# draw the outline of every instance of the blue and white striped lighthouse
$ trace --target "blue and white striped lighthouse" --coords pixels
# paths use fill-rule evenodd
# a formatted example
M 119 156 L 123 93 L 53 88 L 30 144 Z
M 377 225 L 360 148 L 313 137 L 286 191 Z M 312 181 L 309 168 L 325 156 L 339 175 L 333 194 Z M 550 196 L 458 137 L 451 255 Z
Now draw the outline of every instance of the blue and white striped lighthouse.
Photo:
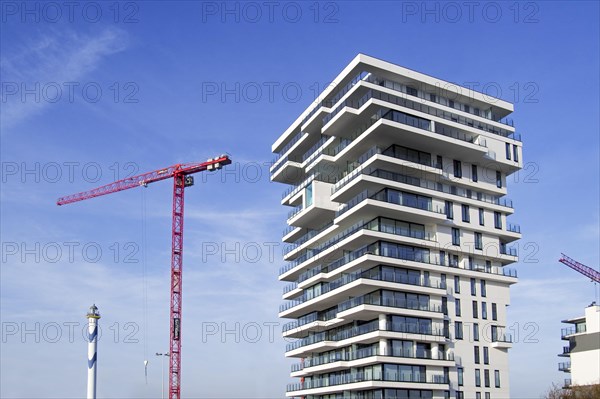
M 96 399 L 96 384 L 97 362 L 97 351 L 98 329 L 98 321 L 100 318 L 100 314 L 95 304 L 91 306 L 87 315 L 88 321 L 88 374 L 87 395 L 87 399 Z

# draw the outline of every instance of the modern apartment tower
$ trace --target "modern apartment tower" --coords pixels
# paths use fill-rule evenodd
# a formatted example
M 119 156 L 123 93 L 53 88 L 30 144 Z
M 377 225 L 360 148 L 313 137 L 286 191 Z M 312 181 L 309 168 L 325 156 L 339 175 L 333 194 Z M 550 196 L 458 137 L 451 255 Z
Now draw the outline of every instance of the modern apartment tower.
M 271 180 L 291 185 L 283 195 L 281 204 L 291 207 L 283 240 L 287 244 L 279 279 L 286 282 L 279 316 L 290 320 L 282 329 L 288 343 L 285 356 L 296 359 L 290 374 L 300 380 L 287 388 L 287 396 L 311 399 L 361 398 L 483 398 L 509 398 L 508 350 L 512 340 L 504 333 L 510 285 L 517 282 L 516 272 L 505 267 L 517 260 L 516 251 L 508 245 L 521 237 L 519 227 L 509 222 L 513 203 L 505 198 L 507 178 L 522 167 L 522 144 L 513 126 L 504 118 L 514 110 L 511 103 L 393 64 L 360 53 L 274 143 L 271 150 L 279 156 L 271 168 Z
M 563 320 L 562 323 L 572 324 L 573 327 L 563 328 L 561 332 L 561 338 L 569 342 L 568 346 L 563 347 L 563 352 L 558 356 L 569 357 L 568 361 L 559 363 L 558 369 L 571 374 L 571 378 L 565 379 L 564 387 L 569 388 L 573 386 L 580 386 L 600 384 L 600 306 L 594 302 L 586 308 L 584 316 Z

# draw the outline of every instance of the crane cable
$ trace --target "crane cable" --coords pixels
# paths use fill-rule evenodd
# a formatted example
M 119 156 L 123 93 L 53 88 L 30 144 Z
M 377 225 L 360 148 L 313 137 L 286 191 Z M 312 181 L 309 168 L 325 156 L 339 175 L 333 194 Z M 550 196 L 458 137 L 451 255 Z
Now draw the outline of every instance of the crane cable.
M 147 267 L 147 200 L 145 186 L 142 189 L 142 241 L 142 260 L 143 294 L 143 340 L 144 362 L 144 373 L 146 386 L 148 382 L 147 369 L 148 363 L 147 340 L 147 331 L 148 309 L 148 290 Z

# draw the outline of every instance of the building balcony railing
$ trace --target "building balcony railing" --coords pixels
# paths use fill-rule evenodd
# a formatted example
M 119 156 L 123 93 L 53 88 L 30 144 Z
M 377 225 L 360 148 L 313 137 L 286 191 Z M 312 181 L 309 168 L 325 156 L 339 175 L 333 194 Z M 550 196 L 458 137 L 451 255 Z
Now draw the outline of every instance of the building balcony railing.
M 558 364 L 558 370 L 561 371 L 566 372 L 570 372 L 571 368 L 571 362 L 562 362 Z
M 563 351 L 561 355 L 568 356 L 569 356 L 571 351 L 570 346 L 564 346 L 563 349 Z
M 468 118 L 428 106 L 422 102 L 416 102 L 407 99 L 414 107 L 409 107 L 411 108 L 462 124 L 472 127 L 476 127 L 487 132 L 521 141 L 521 137 L 519 134 Z M 385 87 L 402 93 L 406 95 L 411 95 L 406 91 L 406 86 L 398 84 L 385 79 L 380 78 L 375 75 L 371 75 L 364 80 L 370 83 Z M 470 106 L 468 112 L 495 122 L 509 126 L 514 127 L 512 119 L 507 118 L 503 120 L 492 115 L 487 115 L 483 112 L 476 113 L 471 111 L 476 109 Z M 437 96 L 426 98 L 422 96 L 416 96 L 427 101 L 434 102 L 446 106 L 448 105 L 441 103 L 441 97 Z
M 287 344 L 286 349 L 287 352 L 306 346 L 325 341 L 339 341 L 347 339 L 377 331 L 385 331 L 401 333 L 406 333 L 442 337 L 445 335 L 443 329 L 429 325 L 422 325 L 406 323 L 389 323 L 386 328 L 379 328 L 379 320 L 374 320 L 360 326 L 353 326 L 344 330 L 331 333 L 328 331 L 318 333 L 291 343 Z
M 373 170 L 369 168 L 358 168 L 353 173 L 337 183 L 332 188 L 332 194 L 336 192 L 358 177 L 363 175 L 372 176 L 418 187 L 461 197 L 489 204 L 498 205 L 510 208 L 513 208 L 512 200 L 501 198 L 496 198 L 477 192 L 470 190 L 459 189 L 455 186 L 451 186 L 425 179 L 405 175 L 380 169 Z
M 507 231 L 508 231 L 512 232 L 521 234 L 521 230 L 520 225 L 511 223 L 508 223 L 507 226 Z
M 442 313 L 441 305 L 433 304 L 428 300 L 426 301 L 410 300 L 398 300 L 394 299 L 377 297 L 377 298 L 367 295 L 365 296 L 355 297 L 339 304 L 338 307 L 338 312 L 342 312 L 361 305 L 371 305 L 405 309 L 431 312 Z
M 584 324 L 579 324 L 581 325 L 577 325 L 574 327 L 565 328 L 561 329 L 561 338 L 565 339 L 564 338 L 570 335 L 578 333 L 582 333 L 586 332 L 586 325 Z
M 403 274 L 378 271 L 374 273 L 369 270 L 365 271 L 360 271 L 343 276 L 331 282 L 322 284 L 320 293 L 308 295 L 306 293 L 299 298 L 285 303 L 280 306 L 280 312 L 300 305 L 309 300 L 316 298 L 359 279 L 366 279 L 404 284 L 431 288 L 446 289 L 446 285 L 440 281 L 422 278 L 413 278 Z M 421 305 L 414 303 L 410 303 L 402 305 L 401 303 L 391 303 L 385 302 L 384 304 L 378 303 L 368 303 L 368 304 L 403 308 L 419 310 L 428 310 L 438 312 L 442 312 L 438 307 L 425 309 L 417 308 Z M 284 288 L 284 293 L 288 292 L 298 286 L 295 282 L 287 286 L 287 290 Z M 338 312 L 348 309 L 343 307 L 345 303 L 338 305 Z M 364 303 L 362 303 L 351 306 L 357 306 Z
M 445 214 L 444 210 L 438 206 L 434 207 L 431 201 L 425 202 L 412 201 L 404 198 L 404 196 L 399 195 L 397 196 L 387 195 L 388 191 L 395 192 L 395 190 L 382 189 L 374 193 L 372 191 L 366 190 L 357 195 L 345 204 L 337 211 L 335 216 L 336 218 L 342 215 L 364 201 L 369 199 L 393 204 L 422 210 L 438 214 Z
M 347 374 L 337 375 L 330 378 L 308 380 L 302 383 L 288 384 L 287 388 L 287 392 L 341 385 L 369 381 L 382 381 L 412 383 L 437 384 L 449 384 L 449 380 L 447 376 L 440 374 L 427 376 L 420 373 L 416 374 L 388 373 L 385 375 L 379 372 L 368 373 L 362 372 L 352 372 Z
M 327 273 L 332 271 L 367 254 L 374 255 L 407 261 L 410 261 L 446 267 L 459 268 L 459 264 L 453 261 L 448 264 L 441 262 L 439 256 L 431 255 L 427 252 L 423 253 L 412 253 L 401 250 L 392 251 L 387 249 L 382 251 L 380 246 L 381 242 L 370 244 L 351 252 L 325 266 L 318 265 L 302 273 L 298 278 L 297 282 L 299 283 L 320 273 Z M 486 266 L 475 264 L 469 264 L 463 269 L 484 273 L 517 278 L 517 271 L 513 269 L 501 267 L 491 268 Z M 288 270 L 294 267 L 287 265 Z
M 295 207 L 291 210 L 288 213 L 288 220 L 292 218 L 301 212 L 304 208 L 301 204 L 300 206 Z
M 335 319 L 337 315 L 337 306 L 328 310 L 321 312 L 313 312 L 307 315 L 301 317 L 296 320 L 291 321 L 283 325 L 282 330 L 284 332 L 297 328 L 301 327 L 308 324 L 313 323 L 320 321 L 326 322 Z
M 505 343 L 513 343 L 512 336 L 509 334 L 500 334 L 496 335 L 492 335 L 491 340 L 492 342 Z
M 329 100 L 323 100 L 312 109 L 302 121 L 300 125 L 304 125 L 321 107 L 325 107 L 330 108 L 334 105 L 351 89 L 360 81 L 370 74 L 364 70 L 356 75 L 353 79 L 340 90 Z
M 499 249 L 500 254 L 505 255 L 513 256 L 514 257 L 518 256 L 517 251 L 517 249 L 513 247 L 507 247 L 504 245 L 500 245 L 500 251 Z
M 564 380 L 564 383 L 563 388 L 566 389 L 571 387 L 572 385 L 572 380 L 569 378 L 568 378 Z
M 369 347 L 354 351 L 346 352 L 337 352 L 328 354 L 304 359 L 304 361 L 292 364 L 291 369 L 292 372 L 300 371 L 306 368 L 313 367 L 340 361 L 351 361 L 376 356 L 380 356 L 405 358 L 450 361 L 454 361 L 454 353 L 450 352 L 433 352 L 430 350 L 393 350 L 389 348 L 382 350 L 378 347 Z
M 286 154 L 291 148 L 294 145 L 304 136 L 309 134 L 304 132 L 298 132 L 282 149 L 282 150 L 278 152 L 278 154 L 273 161 L 273 165 L 272 168 L 276 166 L 276 165 L 279 166 L 280 161 L 282 165 L 285 162 L 283 159 Z M 275 169 L 273 169 L 274 173 Z
M 308 249 L 299 257 L 290 263 L 292 268 L 317 255 L 325 250 L 330 248 L 346 238 L 361 230 L 367 230 L 383 232 L 401 236 L 432 241 L 436 240 L 435 235 L 428 232 L 423 229 L 409 229 L 397 226 L 394 220 L 376 218 L 368 222 L 360 221 L 349 228 L 340 233 L 314 248 Z M 288 249 L 285 253 L 288 253 L 297 246 Z
M 321 233 L 333 225 L 333 221 L 330 221 L 321 227 L 317 229 L 312 229 L 310 230 L 287 247 L 284 251 L 284 255 L 286 255 L 290 252 Z M 280 268 L 280 274 L 296 266 L 292 266 L 284 270 L 286 268 Z
M 473 144 L 477 144 L 483 147 L 487 147 L 485 140 L 477 140 L 477 135 L 465 133 L 455 128 L 440 126 L 436 124 L 434 130 L 430 120 L 406 114 L 401 111 L 391 110 L 380 110 L 378 113 L 382 118 L 408 125 L 431 132 L 436 133 Z M 323 119 L 323 125 L 325 125 L 339 113 L 343 108 L 348 107 L 358 109 L 371 99 L 376 99 L 437 116 L 444 118 L 444 114 L 449 114 L 432 107 L 416 103 L 407 99 L 371 90 L 369 90 L 364 96 L 357 100 L 353 100 L 349 99 L 345 101 Z M 458 118 L 449 117 L 444 119 L 447 119 L 458 123 Z M 436 115 L 436 113 L 441 113 L 440 115 Z

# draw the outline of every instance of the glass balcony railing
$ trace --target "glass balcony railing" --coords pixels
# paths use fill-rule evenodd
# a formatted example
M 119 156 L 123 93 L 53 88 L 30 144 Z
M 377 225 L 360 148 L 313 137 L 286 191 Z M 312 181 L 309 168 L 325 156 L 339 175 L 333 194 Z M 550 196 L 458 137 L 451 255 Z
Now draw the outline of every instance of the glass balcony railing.
M 449 378 L 442 374 L 430 375 L 428 376 L 424 373 L 416 373 L 412 374 L 402 373 L 389 373 L 383 374 L 380 372 L 350 372 L 346 374 L 336 374 L 328 378 L 323 378 L 306 380 L 302 383 L 288 384 L 287 388 L 287 392 L 341 385 L 369 381 L 384 381 L 410 383 L 439 384 L 449 384 Z
M 492 339 L 491 340 L 492 342 L 507 343 L 512 343 L 512 336 L 509 334 L 499 334 L 497 335 L 492 335 Z
M 300 339 L 294 342 L 287 344 L 286 349 L 287 352 L 306 346 L 325 341 L 339 341 L 370 333 L 376 331 L 384 331 L 434 336 L 442 337 L 444 334 L 443 328 L 430 325 L 422 325 L 407 323 L 390 323 L 384 328 L 379 328 L 379 320 L 374 320 L 360 326 L 354 326 L 343 328 L 337 331 L 328 331 L 317 333 L 308 337 Z
M 446 285 L 440 281 L 421 277 L 416 278 L 406 274 L 377 271 L 370 270 L 364 271 L 358 271 L 341 277 L 331 282 L 325 283 L 321 286 L 321 291 L 317 294 L 304 294 L 299 298 L 281 305 L 279 311 L 284 311 L 318 297 L 346 285 L 359 279 L 366 279 L 404 284 L 431 288 L 446 289 Z M 284 288 L 284 294 L 298 287 L 295 281 Z M 387 302 L 381 306 L 413 308 L 408 306 L 417 306 L 411 303 L 405 306 L 396 306 Z M 438 310 L 431 310 L 437 312 Z M 375 305 L 375 303 L 369 303 Z
M 507 226 L 507 231 L 518 233 L 519 233 L 520 235 L 521 231 L 520 225 L 516 224 L 508 223 Z
M 512 200 L 493 198 L 471 190 L 466 190 L 425 179 L 405 175 L 380 169 L 364 168 L 366 169 L 356 169 L 355 173 L 343 180 L 339 182 L 332 187 L 332 194 L 342 188 L 357 177 L 363 175 L 368 175 L 415 186 L 435 191 L 441 192 L 495 205 L 499 205 L 512 208 Z
M 338 312 L 342 312 L 361 305 L 371 305 L 423 311 L 442 313 L 441 306 L 439 305 L 433 304 L 428 301 L 404 300 L 398 300 L 379 297 L 375 298 L 368 296 L 364 296 L 356 297 L 341 303 L 338 306 Z
M 561 329 L 561 338 L 565 338 L 567 336 L 572 335 L 578 333 L 582 333 L 586 332 L 586 325 L 584 324 L 580 324 L 575 327 L 565 328 Z
M 507 255 L 515 257 L 517 256 L 517 248 L 507 247 L 505 245 L 501 245 L 500 248 L 500 254 L 505 255 Z
M 558 364 L 558 369 L 559 371 L 570 372 L 571 366 L 571 362 L 563 362 Z
M 301 126 L 305 124 L 321 107 L 325 107 L 330 108 L 334 105 L 349 91 L 360 81 L 364 79 L 370 74 L 368 72 L 362 71 L 356 75 L 353 79 L 342 88 L 329 100 L 324 100 L 314 107 L 301 122 Z
M 368 199 L 384 202 L 427 211 L 438 214 L 445 214 L 444 210 L 439 206 L 434 206 L 431 201 L 413 201 L 411 197 L 406 197 L 402 195 L 393 195 L 400 192 L 394 190 L 384 189 L 373 193 L 372 191 L 366 190 L 357 195 L 345 204 L 337 211 L 335 216 L 336 218 L 342 215 L 357 205 Z
M 389 348 L 382 350 L 378 347 L 368 347 L 354 351 L 347 351 L 331 353 L 324 355 L 307 358 L 302 362 L 292 364 L 291 369 L 292 372 L 300 371 L 306 368 L 318 366 L 340 361 L 351 361 L 374 356 L 380 356 L 419 359 L 453 361 L 455 358 L 453 353 L 435 352 L 435 353 L 430 350 L 393 350 Z
M 422 253 L 412 253 L 402 250 L 391 250 L 387 248 L 382 252 L 380 245 L 380 241 L 366 246 L 349 253 L 325 266 L 320 264 L 300 274 L 297 281 L 299 283 L 320 273 L 328 273 L 338 268 L 367 254 L 393 258 L 397 259 L 441 266 L 458 268 L 459 264 L 452 260 L 448 264 L 441 262 L 439 256 Z M 474 264 L 465 265 L 464 269 L 484 273 L 517 278 L 517 270 L 503 267 L 491 267 L 472 263 Z M 289 264 L 279 270 L 282 274 L 293 268 L 293 264 Z
M 386 171 L 382 169 L 363 168 L 359 166 L 343 179 L 334 184 L 331 189 L 331 194 L 335 193 L 360 176 L 367 175 L 378 177 L 436 191 L 489 204 L 498 205 L 509 208 L 513 208 L 512 200 L 509 199 L 496 197 L 479 192 L 454 186 L 450 186 L 442 183 L 420 178 L 405 175 L 393 172 Z M 387 150 L 379 153 L 383 155 L 388 155 Z
M 442 118 L 452 120 L 456 119 L 456 122 L 483 130 L 491 133 L 521 141 L 521 136 L 509 130 L 496 127 L 492 125 L 468 118 L 449 112 L 444 111 L 437 108 L 430 107 L 422 102 L 417 102 L 406 99 L 414 105 L 422 106 L 413 108 Z M 406 86 L 401 84 L 377 77 L 376 75 L 371 75 L 364 80 L 370 83 L 400 92 L 406 95 L 411 95 L 406 91 Z M 468 111 L 461 109 L 461 111 L 469 113 L 509 126 L 514 127 L 511 119 L 506 118 L 503 120 L 481 111 L 475 113 L 476 107 L 469 106 Z M 419 92 L 420 95 L 416 96 L 427 101 L 434 102 L 441 105 L 449 106 L 441 101 L 442 97 L 435 95 L 427 98 L 422 96 L 425 93 Z M 455 101 L 455 106 L 461 104 Z M 449 100 L 442 99 L 446 102 Z
M 303 137 L 309 134 L 304 132 L 299 132 L 283 147 L 281 151 L 278 152 L 278 154 L 273 161 L 273 166 L 285 163 L 285 160 L 283 160 L 284 156 L 291 148 L 293 146 Z
M 381 219 L 377 218 L 365 223 L 361 221 L 314 248 L 308 249 L 300 256 L 293 261 L 286 267 L 279 270 L 285 272 L 324 251 L 360 230 L 367 229 L 367 230 L 383 232 L 408 237 L 422 239 L 430 241 L 435 241 L 435 235 L 420 229 L 409 229 L 399 226 L 394 222 L 402 222 L 389 219 Z M 328 223 L 327 227 L 332 225 Z

